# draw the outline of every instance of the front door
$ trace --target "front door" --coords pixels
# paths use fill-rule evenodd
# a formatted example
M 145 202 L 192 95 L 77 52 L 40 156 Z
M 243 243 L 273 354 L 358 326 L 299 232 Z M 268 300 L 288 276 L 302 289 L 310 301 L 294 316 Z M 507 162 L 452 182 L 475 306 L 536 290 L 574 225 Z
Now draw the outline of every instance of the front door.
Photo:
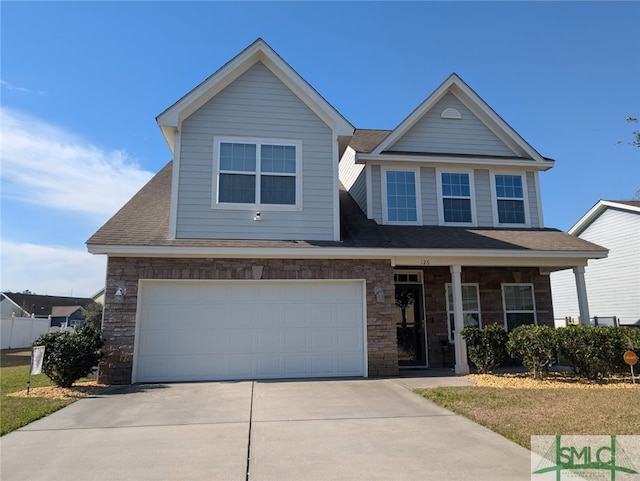
M 425 339 L 423 320 L 423 293 L 421 284 L 396 284 L 395 291 L 395 300 L 396 308 L 394 312 L 394 319 L 396 324 L 397 334 L 398 358 L 400 366 L 426 366 Z

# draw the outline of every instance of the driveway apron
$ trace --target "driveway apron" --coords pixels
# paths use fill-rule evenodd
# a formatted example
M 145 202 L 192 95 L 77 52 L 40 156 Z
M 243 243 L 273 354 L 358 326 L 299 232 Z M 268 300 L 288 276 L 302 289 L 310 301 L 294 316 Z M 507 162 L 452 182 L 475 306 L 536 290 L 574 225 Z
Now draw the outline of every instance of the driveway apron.
M 81 401 L 1 438 L 1 480 L 182 480 L 268 481 L 343 480 L 428 480 L 441 481 L 471 479 L 481 481 L 530 480 L 529 452 L 489 430 L 441 408 L 411 392 L 414 387 L 464 383 L 458 378 L 381 379 L 218 382 L 127 386 Z

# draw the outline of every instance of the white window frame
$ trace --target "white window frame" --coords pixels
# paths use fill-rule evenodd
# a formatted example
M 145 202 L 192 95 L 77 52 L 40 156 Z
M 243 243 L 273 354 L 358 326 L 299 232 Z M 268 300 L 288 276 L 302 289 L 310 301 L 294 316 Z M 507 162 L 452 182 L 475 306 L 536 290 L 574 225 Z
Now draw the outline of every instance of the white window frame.
M 509 313 L 517 314 L 526 313 L 533 313 L 534 325 L 538 325 L 536 304 L 535 295 L 535 289 L 533 283 L 502 283 L 501 285 L 504 320 L 504 325 L 505 331 L 509 332 L 508 324 L 507 319 Z M 507 310 L 506 302 L 505 289 L 506 286 L 529 286 L 531 290 L 533 310 Z
M 399 269 L 394 271 L 394 284 L 423 284 L 423 271 L 419 270 L 407 270 Z M 396 278 L 397 275 L 416 276 L 417 281 L 405 280 L 400 280 Z
M 530 227 L 531 225 L 530 213 L 528 195 L 528 187 L 526 174 L 522 172 L 510 171 L 490 171 L 490 183 L 493 215 L 495 227 Z M 517 176 L 521 178 L 523 193 L 523 198 L 500 198 L 500 200 L 522 200 L 523 202 L 525 221 L 524 223 L 502 223 L 499 221 L 498 206 L 498 199 L 495 179 L 497 175 Z
M 447 312 L 447 323 L 449 344 L 454 342 L 453 331 L 455 326 L 451 325 L 454 321 L 451 316 L 455 313 L 450 309 L 449 302 L 449 294 L 453 295 L 452 291 L 452 283 L 445 283 L 445 300 Z M 478 314 L 478 327 L 482 329 L 482 320 L 481 305 L 479 283 L 462 283 L 460 287 L 474 286 L 476 289 L 478 305 L 478 310 L 463 310 L 463 317 L 467 314 Z
M 439 225 L 454 226 L 477 226 L 477 217 L 475 199 L 475 185 L 473 171 L 454 169 L 436 169 L 436 182 L 438 201 L 438 215 Z M 471 216 L 471 222 L 446 222 L 444 214 L 444 198 L 450 198 L 465 199 L 468 197 L 458 196 L 444 196 L 442 184 L 442 174 L 449 174 L 447 173 L 466 174 L 469 176 L 469 181 L 470 195 L 468 198 L 470 202 Z
M 381 167 L 381 179 L 382 201 L 382 210 L 383 224 L 396 225 L 422 225 L 421 193 L 420 168 L 407 168 L 400 166 L 397 167 Z M 416 204 L 416 221 L 389 221 L 388 216 L 387 182 L 386 177 L 388 172 L 413 172 L 415 176 Z
M 282 211 L 302 211 L 303 202 L 302 181 L 302 141 L 289 139 L 281 139 L 246 137 L 214 137 L 213 180 L 212 209 L 241 210 Z M 281 175 L 295 176 L 295 204 L 264 204 L 259 202 L 249 203 L 228 203 L 219 201 L 219 181 L 221 173 L 229 173 L 225 171 L 221 172 L 220 165 L 220 143 L 256 144 L 256 172 L 238 172 L 238 174 L 249 175 L 254 175 L 256 183 L 256 198 L 259 199 L 260 193 L 260 180 L 262 175 L 261 166 L 261 145 L 288 146 L 296 147 L 296 174 L 285 173 Z M 269 173 L 264 174 L 277 176 L 281 173 Z

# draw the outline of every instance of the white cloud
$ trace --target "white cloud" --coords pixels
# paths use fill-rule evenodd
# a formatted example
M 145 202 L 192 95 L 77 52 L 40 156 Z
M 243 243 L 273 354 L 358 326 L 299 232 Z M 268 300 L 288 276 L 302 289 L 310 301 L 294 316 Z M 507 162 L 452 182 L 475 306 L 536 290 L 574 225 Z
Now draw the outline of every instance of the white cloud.
M 61 210 L 88 214 L 106 219 L 112 215 L 150 179 L 152 173 L 143 169 L 123 150 L 105 151 L 64 130 L 35 118 L 4 108 L 1 113 L 2 130 L 1 149 L 3 197 Z
M 9 82 L 4 80 L 0 80 L 0 85 L 8 90 L 13 91 L 25 93 L 30 93 L 33 92 L 29 89 L 25 87 L 15 85 Z M 37 91 L 37 93 L 41 95 L 45 95 L 45 93 L 41 91 Z
M 89 297 L 103 287 L 105 283 L 106 263 L 106 256 L 91 255 L 84 250 L 76 250 L 62 247 L 44 246 L 27 243 L 19 243 L 3 240 L 0 260 L 2 268 L 0 289 L 21 292 L 27 289 L 37 294 L 82 297 Z

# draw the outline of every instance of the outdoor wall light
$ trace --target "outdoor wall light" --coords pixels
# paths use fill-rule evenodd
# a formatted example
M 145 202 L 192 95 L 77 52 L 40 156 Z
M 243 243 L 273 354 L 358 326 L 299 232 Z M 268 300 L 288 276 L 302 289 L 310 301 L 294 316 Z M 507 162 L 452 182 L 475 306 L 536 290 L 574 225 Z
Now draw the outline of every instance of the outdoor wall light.
M 381 287 L 375 287 L 374 290 L 374 294 L 378 302 L 383 302 L 384 300 L 384 289 Z
M 257 222 L 262 221 L 261 213 L 258 210 L 255 214 L 255 217 L 254 215 L 253 220 Z
M 114 294 L 113 299 L 114 303 L 120 303 L 124 302 L 124 297 L 126 293 L 126 288 L 120 287 L 119 286 Z

